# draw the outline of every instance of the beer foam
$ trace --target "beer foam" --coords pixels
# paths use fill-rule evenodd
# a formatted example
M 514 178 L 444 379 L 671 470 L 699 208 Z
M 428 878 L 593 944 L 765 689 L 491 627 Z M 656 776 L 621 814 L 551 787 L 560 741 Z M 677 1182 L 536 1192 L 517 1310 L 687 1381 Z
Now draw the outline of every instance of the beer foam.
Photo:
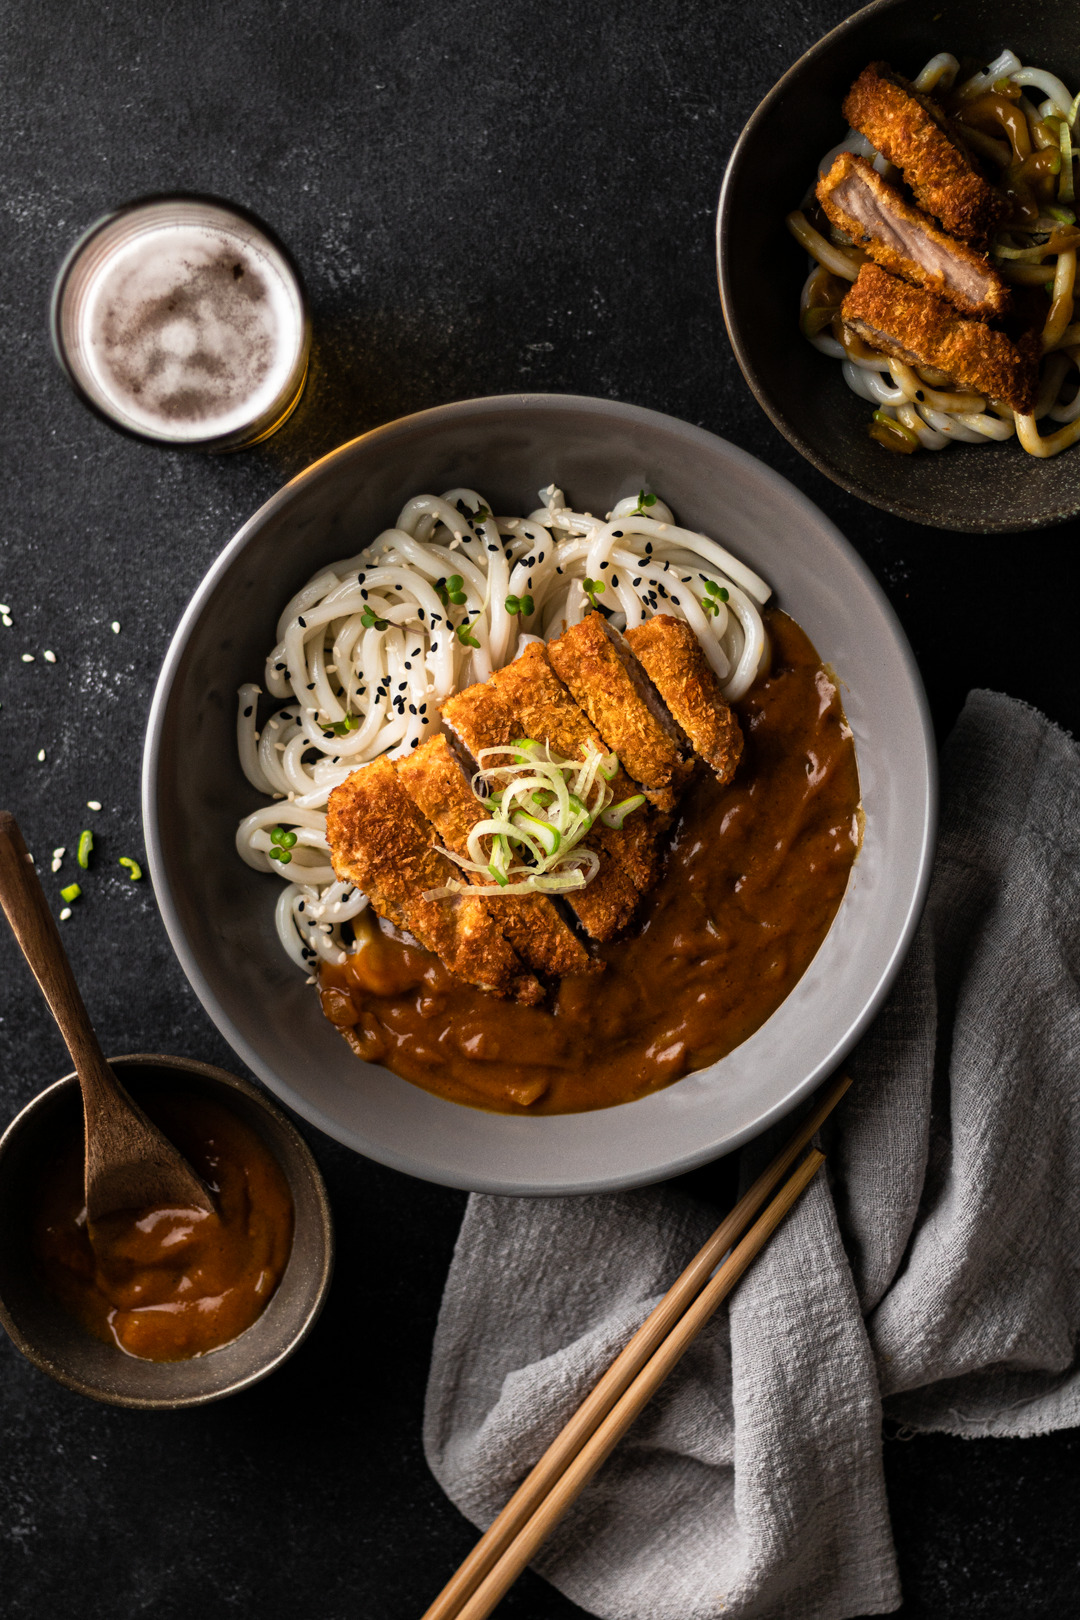
M 83 384 L 99 406 L 134 431 L 179 442 L 216 439 L 237 433 L 270 411 L 291 380 L 304 342 L 304 314 L 293 276 L 270 242 L 258 238 L 238 220 L 235 232 L 217 221 L 176 218 L 147 224 L 117 241 L 96 258 L 77 297 L 78 346 L 86 371 Z

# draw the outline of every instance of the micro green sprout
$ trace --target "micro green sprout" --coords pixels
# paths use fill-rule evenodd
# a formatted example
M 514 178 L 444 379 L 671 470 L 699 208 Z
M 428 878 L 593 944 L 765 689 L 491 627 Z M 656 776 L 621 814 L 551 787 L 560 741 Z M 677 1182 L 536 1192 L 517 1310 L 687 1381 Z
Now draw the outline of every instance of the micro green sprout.
M 604 582 L 591 579 L 587 577 L 582 580 L 582 589 L 588 597 L 594 610 L 599 608 L 597 597 L 605 592 Z
M 646 509 L 656 504 L 657 499 L 656 494 L 640 489 L 637 504 L 632 515 L 646 515 Z
M 292 859 L 291 850 L 297 842 L 297 834 L 278 825 L 270 829 L 269 834 L 272 846 L 268 853 L 270 859 L 279 861 L 282 865 L 289 865 Z
M 333 724 L 330 729 L 332 734 L 338 737 L 347 736 L 351 731 L 359 728 L 360 720 L 358 716 L 349 714 L 342 720 Z
M 134 882 L 141 880 L 143 875 L 141 867 L 135 859 L 128 857 L 120 857 L 117 863 L 127 870 L 130 880 Z
M 60 897 L 64 902 L 69 904 L 80 898 L 82 893 L 81 886 L 77 883 L 73 883 L 60 890 Z
M 712 580 L 706 580 L 704 586 L 705 595 L 702 604 L 705 611 L 710 617 L 717 617 L 720 611 L 720 604 L 726 604 L 730 598 L 728 590 Z
M 94 840 L 92 832 L 88 830 L 83 830 L 80 835 L 77 847 L 77 863 L 83 870 L 87 870 L 94 845 Z
M 476 524 L 482 524 L 490 520 L 492 515 L 490 511 L 485 505 L 481 504 L 472 516 L 472 521 Z
M 463 645 L 479 649 L 481 643 L 472 635 L 470 621 L 466 617 L 456 629 L 457 640 Z
M 507 612 L 511 615 L 520 615 L 524 617 L 531 615 L 534 611 L 534 600 L 528 593 L 520 597 L 511 594 L 506 597 L 504 605 Z
M 467 598 L 462 577 L 456 574 L 436 582 L 435 589 L 444 607 L 451 605 L 462 605 L 466 602 Z
M 387 620 L 376 616 L 373 610 L 368 606 L 361 615 L 361 624 L 366 628 L 374 628 L 380 632 L 387 630 L 389 625 Z

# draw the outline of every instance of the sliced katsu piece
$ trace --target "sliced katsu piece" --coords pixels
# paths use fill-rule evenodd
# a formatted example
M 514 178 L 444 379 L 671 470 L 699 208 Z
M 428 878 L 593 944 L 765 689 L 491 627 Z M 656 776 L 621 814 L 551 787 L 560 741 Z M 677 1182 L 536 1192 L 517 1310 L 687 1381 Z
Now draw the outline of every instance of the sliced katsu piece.
M 447 739 L 439 734 L 396 763 L 397 774 L 415 804 L 440 835 L 446 847 L 458 855 L 468 856 L 468 837 L 477 822 L 486 818 L 485 808 L 472 789 Z M 529 967 L 550 977 L 600 972 L 605 964 L 592 957 L 546 895 L 492 895 L 487 900 L 505 936 Z M 477 885 L 485 881 L 479 874 L 469 874 Z
M 1005 197 L 977 171 L 970 153 L 951 132 L 943 111 L 884 62 L 868 64 L 852 86 L 843 104 L 843 116 L 882 154 L 901 170 L 917 201 L 949 231 L 969 242 L 985 242 L 1010 211 Z
M 695 752 L 709 765 L 723 785 L 731 780 L 742 754 L 743 738 L 737 719 L 724 698 L 717 678 L 688 622 L 667 614 L 656 614 L 626 632 L 626 639 L 673 717 L 688 738 Z
M 360 887 L 377 913 L 414 936 L 423 947 L 439 956 L 449 971 L 485 990 L 530 1004 L 543 1000 L 544 992 L 504 936 L 484 897 L 467 893 L 425 901 L 424 892 L 442 886 L 458 875 L 456 866 L 434 848 L 434 832 L 402 785 L 392 762 L 383 756 L 358 770 L 332 792 L 328 802 L 327 833 L 335 874 Z
M 551 668 L 544 646 L 532 642 L 515 661 L 498 672 L 488 681 L 468 688 L 446 700 L 441 716 L 473 760 L 485 747 L 502 747 L 525 735 L 547 742 L 555 753 L 569 759 L 584 758 L 590 746 L 604 750 L 599 735 Z M 659 865 L 656 822 L 645 805 L 630 815 L 621 831 L 595 825 L 583 842 L 600 856 L 600 869 L 584 889 L 568 892 L 565 897 L 588 934 L 601 942 L 610 939 L 628 923 L 641 893 L 653 880 Z M 621 768 L 612 784 L 617 800 L 632 796 L 637 790 Z
M 1033 410 L 1038 387 L 1039 338 L 1030 333 L 1016 342 L 980 321 L 962 318 L 951 304 L 933 293 L 894 278 L 873 263 L 862 265 L 858 278 L 844 298 L 840 312 L 847 327 L 871 346 L 917 367 L 932 367 L 951 377 L 956 385 L 1004 402 L 1023 415 Z
M 552 667 L 592 722 L 608 748 L 616 753 L 626 770 L 660 811 L 673 810 L 677 796 L 693 772 L 694 760 L 646 674 L 622 636 L 609 625 L 603 614 L 593 612 L 546 647 Z
M 942 231 L 927 214 L 907 202 L 899 190 L 881 177 L 867 159 L 845 151 L 837 156 L 828 174 L 819 178 L 816 195 L 830 221 L 887 271 L 936 292 L 966 314 L 991 317 L 1002 316 L 1010 306 L 1009 289 L 985 256 Z

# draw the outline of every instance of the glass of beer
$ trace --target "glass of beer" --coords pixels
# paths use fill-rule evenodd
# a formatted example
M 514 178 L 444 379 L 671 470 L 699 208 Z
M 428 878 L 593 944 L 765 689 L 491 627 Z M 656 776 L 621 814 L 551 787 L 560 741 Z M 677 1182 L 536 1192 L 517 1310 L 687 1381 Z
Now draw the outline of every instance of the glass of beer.
M 266 226 L 238 206 L 209 196 L 174 195 L 149 198 L 128 204 L 95 223 L 68 254 L 54 285 L 50 317 L 53 346 L 62 366 L 83 401 L 121 430 L 156 443 L 218 451 L 239 449 L 267 438 L 289 417 L 304 390 L 310 347 L 310 319 L 300 274 L 286 249 Z

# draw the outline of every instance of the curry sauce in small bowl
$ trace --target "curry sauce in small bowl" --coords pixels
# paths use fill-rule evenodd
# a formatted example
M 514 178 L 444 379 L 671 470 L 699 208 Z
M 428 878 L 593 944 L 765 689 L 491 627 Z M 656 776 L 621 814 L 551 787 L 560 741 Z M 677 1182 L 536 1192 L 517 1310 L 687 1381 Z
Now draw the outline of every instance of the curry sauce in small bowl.
M 127 1089 L 198 1170 L 213 1194 L 217 1212 L 173 1209 L 119 1212 L 88 1230 L 82 1184 L 83 1144 L 79 1086 L 73 1075 L 57 1082 L 25 1107 L 0 1140 L 0 1320 L 23 1355 L 60 1382 L 95 1399 L 126 1406 L 159 1408 L 200 1404 L 234 1392 L 266 1375 L 297 1348 L 315 1323 L 329 1286 L 334 1251 L 331 1219 L 323 1181 L 306 1145 L 284 1115 L 250 1083 L 203 1064 L 167 1057 L 132 1056 L 111 1060 Z

